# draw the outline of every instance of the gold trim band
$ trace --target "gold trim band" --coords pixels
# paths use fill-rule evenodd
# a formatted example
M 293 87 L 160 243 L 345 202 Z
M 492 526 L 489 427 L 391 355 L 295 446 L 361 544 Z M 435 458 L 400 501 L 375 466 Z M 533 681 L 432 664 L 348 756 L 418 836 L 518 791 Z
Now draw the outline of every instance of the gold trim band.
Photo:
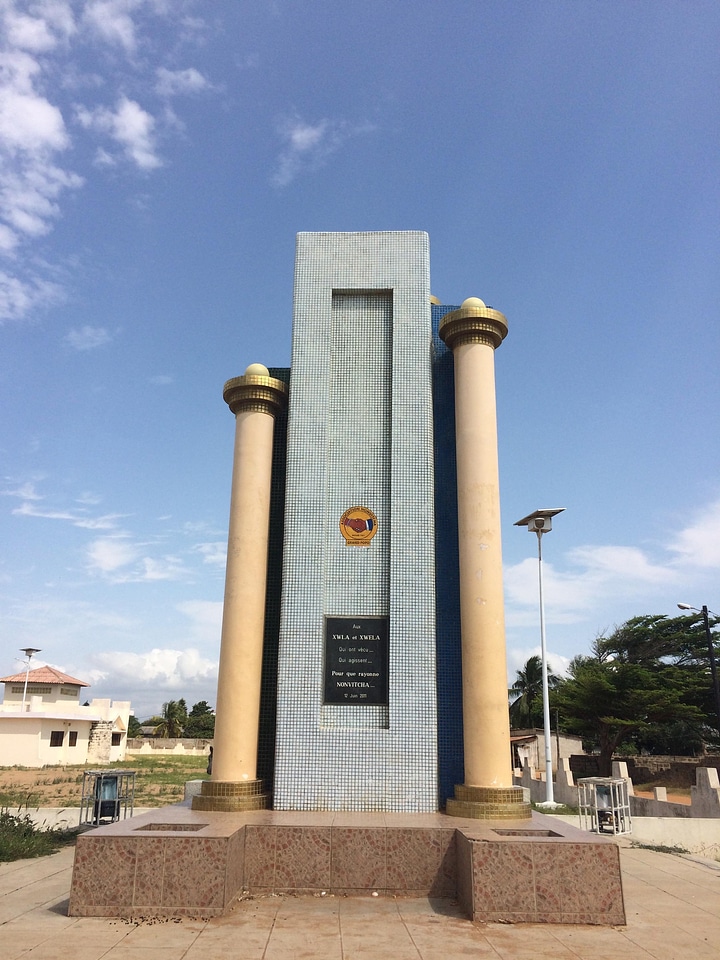
M 193 797 L 192 802 L 192 810 L 224 812 L 237 812 L 249 810 L 267 809 L 270 805 L 270 794 L 265 791 L 264 782 L 260 779 L 249 781 L 203 781 L 201 785 L 201 794 Z
M 274 416 L 286 405 L 288 392 L 286 384 L 282 381 L 271 377 L 247 374 L 229 380 L 223 385 L 223 398 L 234 415 L 244 411 L 253 411 L 265 413 Z
M 445 315 L 440 322 L 439 335 L 449 349 L 454 350 L 456 346 L 466 343 L 482 343 L 496 349 L 507 335 L 508 329 L 506 318 L 501 312 L 488 307 L 473 307 L 462 307 Z
M 531 818 L 531 804 L 525 800 L 525 794 L 522 787 L 517 786 L 505 787 L 483 787 L 463 784 L 455 786 L 455 797 L 447 800 L 446 807 L 446 815 L 484 820 L 526 820 Z

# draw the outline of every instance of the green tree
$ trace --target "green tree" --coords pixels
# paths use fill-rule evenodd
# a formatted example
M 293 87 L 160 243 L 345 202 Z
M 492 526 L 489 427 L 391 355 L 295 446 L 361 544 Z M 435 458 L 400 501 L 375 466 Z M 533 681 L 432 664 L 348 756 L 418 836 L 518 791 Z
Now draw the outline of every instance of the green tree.
M 538 727 L 543 725 L 542 678 L 542 662 L 539 656 L 533 655 L 526 662 L 523 668 L 517 671 L 515 681 L 508 691 L 511 701 L 509 710 L 511 726 L 515 729 Z M 548 670 L 548 686 L 550 690 L 557 685 L 559 678 Z
M 629 742 L 646 749 L 649 744 L 677 743 L 680 730 L 687 741 L 694 744 L 710 733 L 712 721 L 712 693 L 707 653 L 702 650 L 702 637 L 696 628 L 698 617 L 641 616 L 631 619 L 614 630 L 610 636 L 597 638 L 591 656 L 578 656 L 571 662 L 568 678 L 559 683 L 552 696 L 552 706 L 559 710 L 564 730 L 581 735 L 588 744 L 599 748 L 601 774 L 610 775 L 612 755 L 620 746 Z
M 177 701 L 172 700 L 163 704 L 161 721 L 155 726 L 155 735 L 159 737 L 172 738 L 177 738 L 182 737 L 185 724 L 187 720 L 187 709 L 185 699 L 181 699 Z
M 211 739 L 214 735 L 215 716 L 207 701 L 201 701 L 193 705 L 190 711 L 184 731 L 185 736 L 190 737 Z
M 142 726 L 139 720 L 134 715 L 129 717 L 127 736 L 130 738 L 142 737 Z

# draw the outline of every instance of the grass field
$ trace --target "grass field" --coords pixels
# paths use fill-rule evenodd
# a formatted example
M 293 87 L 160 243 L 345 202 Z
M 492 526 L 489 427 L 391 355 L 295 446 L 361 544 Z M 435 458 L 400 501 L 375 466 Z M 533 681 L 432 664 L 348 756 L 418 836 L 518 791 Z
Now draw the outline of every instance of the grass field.
M 17 767 L 0 767 L 0 808 L 12 809 L 33 808 L 51 806 L 80 807 L 84 769 L 98 769 L 97 763 L 84 766 L 47 767 L 36 769 Z M 206 768 L 207 758 L 203 756 L 194 757 L 180 756 L 134 756 L 125 761 L 112 764 L 106 768 L 135 770 L 137 774 L 135 782 L 135 806 L 144 807 L 164 806 L 182 800 L 185 780 L 207 779 Z

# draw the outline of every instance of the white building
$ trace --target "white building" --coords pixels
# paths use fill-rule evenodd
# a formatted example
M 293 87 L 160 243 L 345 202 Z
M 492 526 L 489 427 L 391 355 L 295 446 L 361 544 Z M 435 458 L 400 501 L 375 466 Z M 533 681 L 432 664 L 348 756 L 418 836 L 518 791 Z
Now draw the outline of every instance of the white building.
M 34 766 L 116 762 L 125 758 L 130 707 L 130 701 L 112 701 L 108 699 L 94 699 L 86 705 L 80 703 L 81 689 L 90 685 L 83 681 L 69 676 L 50 666 L 46 666 L 0 679 L 4 686 L 4 696 L 0 708 L 0 766 Z

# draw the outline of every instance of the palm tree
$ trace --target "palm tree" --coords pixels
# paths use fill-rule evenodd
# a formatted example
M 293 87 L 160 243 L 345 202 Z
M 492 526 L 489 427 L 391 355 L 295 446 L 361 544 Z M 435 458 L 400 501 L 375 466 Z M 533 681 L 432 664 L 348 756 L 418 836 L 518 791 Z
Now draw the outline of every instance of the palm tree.
M 177 738 L 182 737 L 184 725 L 187 719 L 187 710 L 185 701 L 182 699 L 178 701 L 169 701 L 163 704 L 161 721 L 155 727 L 155 735 L 164 738 Z
M 542 701 L 542 662 L 540 656 L 534 654 L 526 662 L 523 668 L 517 671 L 515 682 L 509 689 L 508 693 L 512 700 L 510 707 L 510 715 L 511 727 L 518 729 L 528 728 L 542 725 L 543 712 Z M 548 671 L 548 685 L 550 689 L 558 684 L 559 678 Z

